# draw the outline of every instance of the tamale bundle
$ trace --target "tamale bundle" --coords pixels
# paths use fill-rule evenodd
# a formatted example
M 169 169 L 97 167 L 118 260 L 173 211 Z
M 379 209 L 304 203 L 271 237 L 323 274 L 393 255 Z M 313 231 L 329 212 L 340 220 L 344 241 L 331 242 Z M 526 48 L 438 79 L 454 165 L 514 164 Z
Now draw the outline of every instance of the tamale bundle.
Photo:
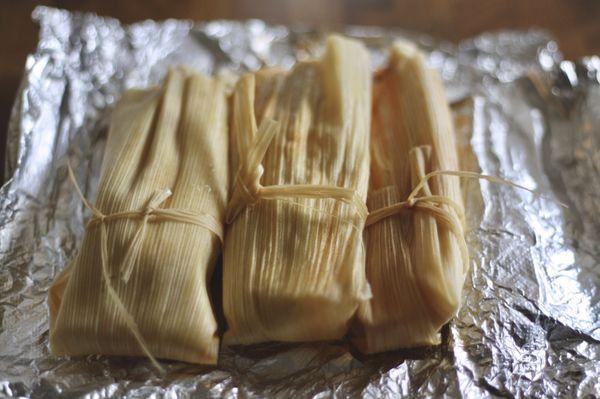
M 319 60 L 300 62 L 291 71 L 267 70 L 241 77 L 233 93 L 231 134 L 232 194 L 228 212 L 229 224 L 224 246 L 223 265 L 223 305 L 228 328 L 224 336 L 225 344 L 247 344 L 268 341 L 307 341 L 336 339 L 343 336 L 358 305 L 370 295 L 365 278 L 362 233 L 366 212 L 365 201 L 368 185 L 371 79 L 367 52 L 360 43 L 337 36 L 328 38 L 324 56 Z
M 398 42 L 392 48 L 388 67 L 378 73 L 374 83 L 371 147 L 371 171 L 368 204 L 370 213 L 365 230 L 367 278 L 371 286 L 373 297 L 360 306 L 356 323 L 352 330 L 352 340 L 363 353 L 372 353 L 401 348 L 439 344 L 439 330 L 457 311 L 468 263 L 468 255 L 464 239 L 463 205 L 458 177 L 443 171 L 457 171 L 458 165 L 452 119 L 439 76 L 427 67 L 423 55 L 410 43 Z
M 223 80 L 208 78 L 179 68 L 170 71 L 163 86 L 151 89 L 126 91 L 117 105 L 112 118 L 95 207 L 87 204 L 92 211 L 78 256 L 58 277 L 48 293 L 51 316 L 50 344 L 53 353 L 59 355 L 77 355 L 96 354 L 156 357 L 208 364 L 216 364 L 218 349 L 217 326 L 206 287 L 220 252 L 228 190 L 228 142 L 226 84 Z

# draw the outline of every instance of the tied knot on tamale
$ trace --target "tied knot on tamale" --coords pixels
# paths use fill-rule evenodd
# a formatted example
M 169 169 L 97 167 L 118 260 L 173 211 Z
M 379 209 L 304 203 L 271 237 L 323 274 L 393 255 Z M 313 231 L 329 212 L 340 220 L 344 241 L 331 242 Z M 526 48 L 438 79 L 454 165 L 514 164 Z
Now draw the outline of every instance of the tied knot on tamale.
M 258 201 L 260 197 L 260 192 L 261 186 L 259 181 L 261 176 L 264 170 L 260 164 L 254 171 L 245 175 L 246 179 L 242 178 L 242 174 L 239 174 L 235 181 L 236 188 L 239 188 L 241 193 L 243 194 L 243 198 L 248 205 L 252 205 Z M 246 182 L 245 179 L 249 180 L 250 183 Z
M 265 118 L 256 132 L 255 115 L 252 113 L 244 116 L 252 122 L 249 126 L 251 137 L 254 137 L 254 141 L 250 146 L 246 155 L 241 160 L 234 184 L 234 192 L 228 207 L 227 218 L 227 223 L 232 223 L 236 217 L 244 208 L 252 205 L 262 199 L 271 200 L 275 199 L 296 198 L 333 199 L 352 204 L 362 221 L 366 220 L 368 213 L 368 209 L 356 190 L 329 185 L 307 184 L 295 184 L 262 186 L 260 180 L 264 173 L 264 169 L 261 163 L 271 143 L 279 130 L 279 125 L 276 121 Z M 246 97 L 244 103 L 251 104 L 255 85 L 253 75 L 246 75 L 241 86 L 244 90 L 241 96 Z M 242 109 L 251 112 L 251 108 L 246 107 Z
M 74 175 L 71 165 L 68 163 L 67 167 L 70 179 L 82 201 L 93 214 L 86 226 L 91 227 L 99 224 L 102 225 L 109 221 L 126 218 L 135 219 L 141 218 L 138 228 L 133 237 L 129 245 L 121 267 L 121 275 L 123 282 L 127 283 L 131 275 L 134 266 L 140 253 L 147 229 L 146 228 L 147 224 L 153 216 L 152 221 L 166 221 L 191 224 L 202 227 L 214 234 L 222 243 L 224 234 L 223 227 L 213 216 L 205 212 L 196 212 L 184 209 L 164 208 L 159 208 L 172 194 L 171 189 L 160 189 L 155 191 L 147 202 L 147 205 L 138 211 L 133 211 L 119 212 L 107 215 L 103 213 L 86 199 L 81 190 Z
M 258 132 L 251 132 L 252 136 L 255 137 L 255 141 L 252 145 L 247 155 L 241 161 L 239 169 L 236 176 L 233 195 L 228 207 L 227 218 L 227 222 L 231 223 L 242 209 L 257 202 L 261 196 L 262 187 L 260 180 L 264 172 L 261 162 L 276 131 L 277 124 L 271 120 L 265 120 L 262 124 Z M 257 125 L 253 123 L 250 128 L 251 129 Z

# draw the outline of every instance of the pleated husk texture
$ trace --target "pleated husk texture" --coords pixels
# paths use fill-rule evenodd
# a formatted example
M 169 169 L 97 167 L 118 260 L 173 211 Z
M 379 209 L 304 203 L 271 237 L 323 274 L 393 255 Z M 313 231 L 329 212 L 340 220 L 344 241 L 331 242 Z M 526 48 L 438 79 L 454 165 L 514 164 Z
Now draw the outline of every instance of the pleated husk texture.
M 104 215 L 140 211 L 139 215 L 102 221 L 99 215 L 88 224 L 78 256 L 56 279 L 48 294 L 51 316 L 50 342 L 53 353 L 59 355 L 99 354 L 132 356 L 147 355 L 126 319 L 131 318 L 149 351 L 155 357 L 210 364 L 216 363 L 218 350 L 217 326 L 206 287 L 222 247 L 217 232 L 224 220 L 228 191 L 228 145 L 226 83 L 218 78 L 209 78 L 178 68 L 170 71 L 163 86 L 151 89 L 126 91 L 114 110 L 95 208 Z M 141 222 L 147 224 L 134 256 L 130 256 L 132 241 L 139 232 Z M 102 264 L 102 222 L 106 230 L 106 265 Z M 212 229 L 187 220 L 211 220 L 221 224 Z M 107 268 L 113 294 L 103 275 L 103 266 Z M 161 209 L 157 212 L 148 208 L 150 199 L 155 199 L 154 207 Z
M 459 181 L 457 176 L 432 176 L 417 194 L 425 200 L 406 205 L 396 214 L 378 221 L 365 229 L 365 240 L 367 249 L 366 270 L 373 296 L 362 304 L 351 335 L 356 346 L 366 354 L 401 348 L 438 344 L 440 339 L 439 330 L 456 312 L 460 304 L 460 297 L 468 265 L 468 255 L 464 241 L 464 212 Z M 452 120 L 441 81 L 436 72 L 427 68 L 423 55 L 410 43 L 398 42 L 392 48 L 388 67 L 377 74 L 374 85 L 371 148 L 371 172 L 368 205 L 371 212 L 405 201 L 413 190 L 430 171 L 458 171 L 457 154 Z M 442 202 L 426 200 L 438 197 Z
M 342 338 L 359 303 L 370 296 L 364 273 L 364 251 L 362 231 L 366 214 L 365 202 L 368 185 L 369 156 L 368 151 L 371 102 L 371 79 L 367 52 L 360 43 L 334 35 L 328 39 L 324 56 L 319 60 L 298 63 L 291 71 L 267 70 L 242 77 L 235 88 L 233 99 L 231 145 L 233 197 L 230 206 L 232 223 L 228 228 L 224 248 L 223 271 L 223 303 L 228 329 L 223 337 L 226 344 L 247 344 L 268 341 L 310 341 Z M 267 153 L 256 155 L 256 147 L 264 149 Z M 252 159 L 263 160 L 258 166 Z

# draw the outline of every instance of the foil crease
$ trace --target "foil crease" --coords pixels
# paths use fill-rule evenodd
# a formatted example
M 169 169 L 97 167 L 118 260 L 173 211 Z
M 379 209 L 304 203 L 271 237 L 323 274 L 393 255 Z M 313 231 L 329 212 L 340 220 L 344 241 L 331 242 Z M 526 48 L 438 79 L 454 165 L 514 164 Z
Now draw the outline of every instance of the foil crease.
M 235 349 L 223 348 L 216 369 L 165 361 L 168 372 L 164 378 L 155 374 L 147 360 L 93 356 L 77 359 L 57 358 L 49 355 L 47 289 L 56 274 L 76 255 L 88 216 L 67 178 L 65 164 L 70 160 L 89 199 L 95 198 L 108 122 L 112 106 L 125 88 L 159 83 L 170 65 L 185 64 L 204 73 L 236 72 L 277 65 L 285 67 L 321 51 L 324 33 L 266 24 L 260 21 L 193 23 L 186 21 L 143 22 L 126 26 L 113 19 L 40 7 L 32 15 L 41 26 L 38 49 L 27 58 L 22 84 L 14 104 L 8 131 L 6 184 L 0 189 L 0 395 L 8 397 L 73 396 L 104 397 L 265 397 L 483 397 L 592 397 L 600 393 L 600 170 L 600 57 L 588 57 L 575 63 L 563 60 L 556 44 L 546 32 L 536 31 L 486 33 L 456 46 L 411 33 L 363 27 L 347 27 L 345 34 L 364 40 L 372 54 L 373 69 L 385 62 L 387 46 L 399 36 L 415 40 L 428 54 L 428 62 L 442 73 L 458 122 L 463 167 L 506 178 L 537 189 L 543 196 L 486 183 L 465 183 L 469 213 L 471 265 L 459 314 L 443 329 L 443 343 L 440 347 L 389 353 L 368 357 L 359 356 L 345 342 L 287 345 L 275 343 Z

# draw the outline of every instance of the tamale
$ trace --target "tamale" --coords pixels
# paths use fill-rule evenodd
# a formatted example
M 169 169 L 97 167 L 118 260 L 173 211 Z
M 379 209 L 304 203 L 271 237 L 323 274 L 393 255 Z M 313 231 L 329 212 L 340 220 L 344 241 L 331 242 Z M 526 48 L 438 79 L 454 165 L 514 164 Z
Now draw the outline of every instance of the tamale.
M 321 59 L 297 63 L 291 71 L 267 70 L 241 77 L 233 93 L 231 133 L 232 198 L 229 211 L 230 222 L 223 249 L 223 306 L 228 328 L 223 339 L 225 344 L 248 344 L 269 341 L 307 341 L 337 339 L 343 336 L 360 302 L 370 295 L 364 273 L 364 251 L 362 231 L 366 214 L 365 202 L 368 184 L 371 83 L 368 55 L 364 47 L 357 42 L 334 35 L 327 40 L 325 54 Z
M 468 255 L 464 241 L 464 210 L 458 177 L 445 175 L 426 176 L 437 171 L 457 171 L 458 167 L 453 124 L 441 81 L 436 72 L 428 68 L 422 54 L 409 42 L 397 42 L 392 48 L 388 66 L 377 74 L 374 83 L 371 147 L 371 169 L 368 204 L 371 213 L 365 229 L 366 255 L 366 274 L 372 290 L 373 297 L 361 305 L 351 335 L 353 342 L 363 353 L 373 353 L 402 348 L 439 344 L 439 330 L 457 312 L 468 263 Z M 395 205 L 396 212 L 371 224 L 371 218 L 384 208 L 393 209 Z
M 52 352 L 57 355 L 80 355 L 95 354 L 155 357 L 207 364 L 216 364 L 218 349 L 217 327 L 207 286 L 220 251 L 228 192 L 227 83 L 219 78 L 210 78 L 177 68 L 170 71 L 162 86 L 145 90 L 132 90 L 125 92 L 114 110 L 108 137 L 95 207 L 90 206 L 94 214 L 87 226 L 80 251 L 68 268 L 58 276 L 49 293 L 51 317 L 50 341 Z

